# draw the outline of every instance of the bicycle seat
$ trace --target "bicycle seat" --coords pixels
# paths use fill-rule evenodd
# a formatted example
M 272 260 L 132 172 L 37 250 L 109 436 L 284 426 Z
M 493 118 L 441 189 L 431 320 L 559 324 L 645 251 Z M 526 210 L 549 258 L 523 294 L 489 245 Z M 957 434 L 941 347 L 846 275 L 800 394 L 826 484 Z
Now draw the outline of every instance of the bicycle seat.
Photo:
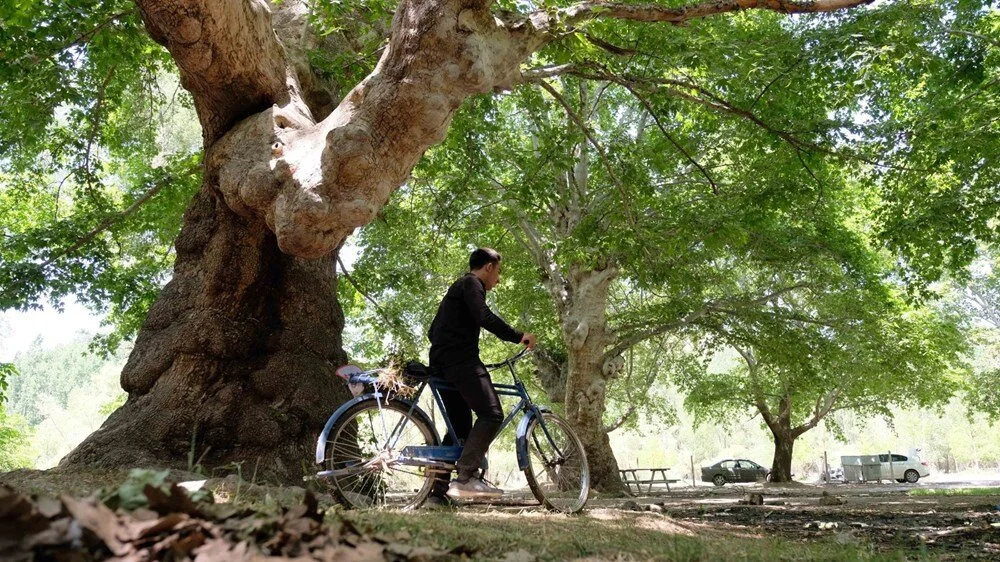
M 430 380 L 430 378 L 436 374 L 434 369 L 419 362 L 415 361 L 409 361 L 404 367 L 404 375 L 421 382 Z

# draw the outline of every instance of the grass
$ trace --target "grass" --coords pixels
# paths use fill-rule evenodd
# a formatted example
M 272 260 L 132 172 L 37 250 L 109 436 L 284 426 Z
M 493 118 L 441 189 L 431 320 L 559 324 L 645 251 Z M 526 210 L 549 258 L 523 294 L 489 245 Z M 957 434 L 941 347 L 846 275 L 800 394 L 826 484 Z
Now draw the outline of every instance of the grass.
M 941 489 L 927 488 L 915 489 L 908 492 L 908 496 L 1000 496 L 1000 489 L 993 487 L 974 487 L 970 488 L 947 488 Z
M 702 525 L 683 524 L 655 514 L 621 512 L 616 510 L 593 510 L 582 516 L 561 516 L 530 509 L 518 512 L 460 509 L 434 512 L 346 511 L 339 514 L 353 522 L 363 531 L 416 546 L 450 549 L 460 545 L 475 551 L 473 559 L 560 560 L 584 559 L 597 560 L 659 560 L 682 561 L 733 560 L 750 561 L 799 560 L 911 560 L 914 552 L 880 553 L 856 544 L 839 544 L 830 540 L 812 540 L 808 543 L 760 536 Z
M 867 561 L 925 559 L 927 554 L 901 544 L 898 550 L 877 550 L 866 542 L 836 542 L 836 536 L 803 539 L 760 535 L 753 530 L 717 523 L 680 521 L 651 512 L 632 512 L 596 507 L 579 516 L 552 514 L 537 508 L 492 508 L 473 506 L 441 510 L 419 510 L 415 512 L 346 510 L 332 504 L 324 493 L 319 502 L 328 507 L 327 518 L 343 518 L 352 522 L 363 532 L 377 535 L 389 541 L 411 546 L 450 550 L 457 547 L 473 551 L 471 558 L 477 560 L 539 561 L 585 559 L 589 560 L 754 561 L 802 560 Z M 0 482 L 12 485 L 23 492 L 54 494 L 62 492 L 85 496 L 97 489 L 118 486 L 125 476 L 124 471 L 81 471 L 65 472 L 17 471 L 0 475 Z M 216 481 L 214 488 L 217 500 L 270 513 L 301 503 L 302 489 L 242 482 L 235 477 Z M 973 489 L 928 491 L 939 493 L 969 493 L 973 490 L 983 495 L 996 495 L 996 489 L 977 488 Z M 193 475 L 179 473 L 178 477 L 189 480 Z

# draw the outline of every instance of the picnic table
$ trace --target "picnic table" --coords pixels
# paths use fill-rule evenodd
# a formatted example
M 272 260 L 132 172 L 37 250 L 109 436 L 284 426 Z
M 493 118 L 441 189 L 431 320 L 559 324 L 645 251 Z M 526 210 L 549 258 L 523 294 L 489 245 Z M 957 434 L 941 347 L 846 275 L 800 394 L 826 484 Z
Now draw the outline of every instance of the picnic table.
M 668 468 L 632 468 L 628 469 L 620 469 L 621 478 L 631 492 L 652 494 L 654 486 L 665 485 L 667 492 L 670 492 L 670 484 L 680 481 L 680 479 L 669 478 L 667 474 Z

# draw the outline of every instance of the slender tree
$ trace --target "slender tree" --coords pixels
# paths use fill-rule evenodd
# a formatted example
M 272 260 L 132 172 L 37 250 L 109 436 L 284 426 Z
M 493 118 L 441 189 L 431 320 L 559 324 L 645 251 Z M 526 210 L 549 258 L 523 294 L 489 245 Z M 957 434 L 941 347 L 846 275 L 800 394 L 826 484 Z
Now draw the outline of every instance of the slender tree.
M 962 355 L 967 349 L 966 338 L 953 317 L 930 308 L 905 304 L 896 291 L 872 278 L 859 284 L 856 276 L 839 277 L 833 269 L 824 281 L 817 280 L 809 287 L 788 294 L 753 313 L 721 322 L 704 321 L 705 337 L 716 349 L 736 350 L 743 364 L 725 371 L 674 379 L 686 394 L 685 404 L 700 419 L 709 419 L 730 425 L 752 411 L 771 432 L 775 446 L 771 475 L 774 481 L 790 481 L 794 441 L 825 420 L 837 429 L 829 414 L 848 409 L 862 418 L 879 416 L 891 420 L 898 409 L 905 407 L 943 407 L 962 386 L 966 368 Z

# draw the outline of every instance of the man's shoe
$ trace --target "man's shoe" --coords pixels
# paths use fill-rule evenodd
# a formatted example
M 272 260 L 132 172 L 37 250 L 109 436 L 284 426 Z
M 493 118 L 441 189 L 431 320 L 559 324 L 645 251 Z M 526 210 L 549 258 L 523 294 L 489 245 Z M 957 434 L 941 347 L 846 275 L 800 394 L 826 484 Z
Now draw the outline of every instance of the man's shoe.
M 447 496 L 451 498 L 458 499 L 487 498 L 498 498 L 503 496 L 503 491 L 497 488 L 488 485 L 478 478 L 470 478 L 467 482 L 452 481 L 447 492 Z
M 455 507 L 455 503 L 448 497 L 443 495 L 430 495 L 422 505 L 423 508 L 435 510 L 436 509 L 446 509 Z

